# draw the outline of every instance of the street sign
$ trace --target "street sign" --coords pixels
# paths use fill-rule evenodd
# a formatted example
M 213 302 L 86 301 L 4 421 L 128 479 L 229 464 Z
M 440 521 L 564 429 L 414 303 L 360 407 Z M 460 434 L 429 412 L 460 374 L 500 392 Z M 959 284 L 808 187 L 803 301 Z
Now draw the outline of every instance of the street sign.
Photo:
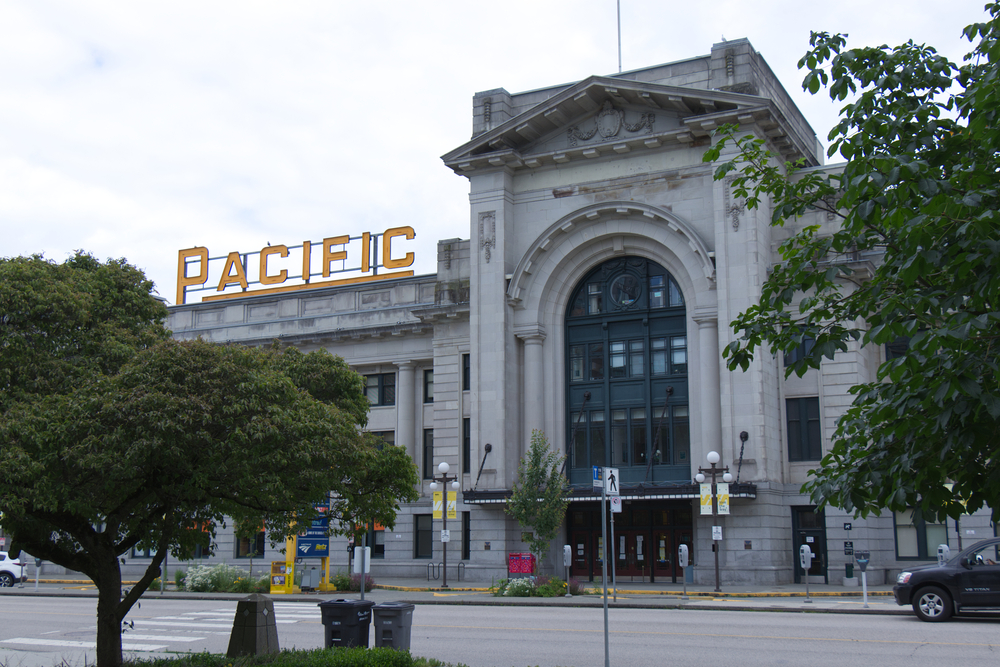
M 607 494 L 616 496 L 619 495 L 619 472 L 617 468 L 604 468 L 605 489 Z
M 441 530 L 441 542 L 444 543 L 450 542 L 450 530 Z
M 722 526 L 712 526 L 712 537 L 713 541 L 718 541 L 722 540 Z
M 593 484 L 592 484 L 594 488 L 601 488 L 603 485 L 603 479 L 600 466 L 593 466 Z
M 622 513 L 622 502 L 620 496 L 611 496 L 610 501 L 611 513 Z

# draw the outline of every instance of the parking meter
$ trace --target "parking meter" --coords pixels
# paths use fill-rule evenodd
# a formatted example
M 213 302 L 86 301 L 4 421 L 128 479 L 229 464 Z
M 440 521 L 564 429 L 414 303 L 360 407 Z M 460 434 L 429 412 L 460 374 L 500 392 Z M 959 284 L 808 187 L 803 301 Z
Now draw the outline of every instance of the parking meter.
M 800 564 L 803 570 L 807 572 L 811 568 L 813 555 L 808 544 L 804 544 L 800 546 L 799 554 L 800 558 Z
M 864 573 L 870 560 L 870 551 L 857 551 L 855 556 L 860 569 Z
M 939 544 L 937 550 L 937 561 L 939 566 L 943 565 L 949 560 L 950 556 L 950 547 L 946 544 Z
M 689 556 L 688 547 L 686 544 L 680 544 L 678 550 L 678 565 L 682 568 L 688 567 L 689 560 Z
M 567 567 L 571 566 L 572 562 L 572 549 L 570 545 L 564 545 L 563 550 L 563 564 Z

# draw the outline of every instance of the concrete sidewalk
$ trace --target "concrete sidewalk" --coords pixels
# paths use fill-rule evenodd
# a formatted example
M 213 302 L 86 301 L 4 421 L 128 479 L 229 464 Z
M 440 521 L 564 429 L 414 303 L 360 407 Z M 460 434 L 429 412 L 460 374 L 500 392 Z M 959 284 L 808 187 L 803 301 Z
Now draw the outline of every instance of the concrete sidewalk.
M 784 611 L 842 613 L 912 614 L 911 608 L 896 606 L 890 586 L 868 587 L 867 607 L 860 588 L 810 583 L 808 595 L 804 583 L 765 587 L 721 585 L 721 593 L 715 593 L 713 585 L 687 585 L 686 594 L 682 585 L 670 583 L 659 584 L 621 582 L 616 593 L 609 585 L 608 596 L 609 608 L 716 609 L 754 611 Z M 391 601 L 422 604 L 603 607 L 603 590 L 599 583 L 584 583 L 586 592 L 572 597 L 538 598 L 494 597 L 485 582 L 449 581 L 449 588 L 443 588 L 440 581 L 416 579 L 378 579 L 375 589 L 365 594 L 365 598 L 377 603 Z M 22 587 L 0 588 L 0 595 L 95 597 L 96 589 L 90 580 L 40 577 L 37 592 L 33 578 Z M 143 598 L 240 600 L 245 594 L 188 592 L 169 589 L 165 592 L 147 591 Z M 358 592 L 334 591 L 273 596 L 284 601 L 320 601 L 334 599 L 359 599 Z

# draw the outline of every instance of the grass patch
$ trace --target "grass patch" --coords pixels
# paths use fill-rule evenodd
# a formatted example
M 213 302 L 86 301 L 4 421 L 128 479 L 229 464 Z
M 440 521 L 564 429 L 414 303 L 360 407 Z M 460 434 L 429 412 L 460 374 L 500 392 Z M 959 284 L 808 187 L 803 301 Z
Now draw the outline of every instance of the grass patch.
M 160 658 L 148 660 L 125 660 L 123 667 L 468 667 L 463 664 L 454 665 L 431 658 L 412 657 L 407 651 L 401 651 L 390 648 L 367 648 L 290 650 L 256 656 L 249 656 L 233 659 L 224 655 L 204 653 L 189 654 L 173 658 Z

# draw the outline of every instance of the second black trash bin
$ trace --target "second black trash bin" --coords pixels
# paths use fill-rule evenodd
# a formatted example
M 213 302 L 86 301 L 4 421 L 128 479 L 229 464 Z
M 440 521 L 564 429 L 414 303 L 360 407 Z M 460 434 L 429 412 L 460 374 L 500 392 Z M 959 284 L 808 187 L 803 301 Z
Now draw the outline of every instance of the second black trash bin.
M 340 647 L 369 647 L 369 631 L 374 603 L 370 601 L 337 599 L 319 603 L 321 614 L 321 621 L 324 628 L 325 642 L 325 647 L 329 648 Z
M 413 604 L 394 602 L 384 602 L 374 606 L 373 611 L 373 620 L 375 628 L 375 647 L 387 647 L 396 649 L 409 650 L 414 606 Z

